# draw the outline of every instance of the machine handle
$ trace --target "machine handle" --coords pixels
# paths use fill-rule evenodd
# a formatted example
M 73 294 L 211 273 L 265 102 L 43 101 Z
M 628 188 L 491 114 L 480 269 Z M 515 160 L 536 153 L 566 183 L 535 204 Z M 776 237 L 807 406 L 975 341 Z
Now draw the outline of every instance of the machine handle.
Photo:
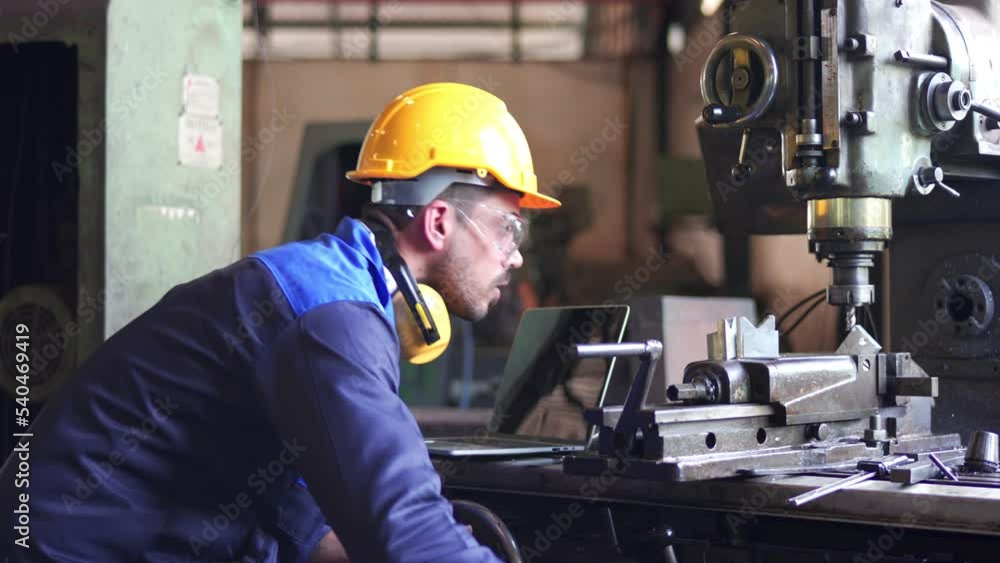
M 971 110 L 993 119 L 1000 122 L 1000 111 L 994 109 L 984 105 L 978 102 L 973 102 L 970 107 Z
M 924 166 L 919 168 L 914 176 L 914 182 L 917 189 L 922 195 L 927 195 L 936 187 L 943 189 L 950 195 L 954 197 L 960 197 L 960 193 L 943 182 L 944 174 L 942 167 L 932 166 Z
M 645 404 L 656 365 L 662 353 L 663 344 L 659 341 L 651 339 L 641 343 L 593 344 L 578 344 L 573 348 L 577 358 L 602 358 L 636 356 L 640 357 L 640 366 L 626 397 L 624 405 L 614 430 L 616 441 L 615 448 L 622 453 L 630 451 L 635 440 L 636 431 L 640 428 L 639 413 Z
M 774 50 L 767 41 L 754 35 L 739 33 L 731 33 L 721 38 L 711 50 L 701 75 L 701 94 L 706 107 L 703 111 L 703 119 L 712 126 L 723 127 L 747 127 L 755 120 L 763 116 L 775 100 L 779 81 L 779 68 Z M 715 83 L 717 71 L 725 56 L 738 49 L 744 49 L 756 56 L 761 66 L 763 82 L 759 95 L 746 109 L 724 104 L 716 89 Z
M 662 350 L 662 344 L 658 341 L 652 340 L 642 343 L 623 343 L 601 344 L 579 344 L 574 347 L 574 352 L 577 358 L 583 359 L 588 358 L 605 358 L 634 356 L 653 355 L 658 358 Z

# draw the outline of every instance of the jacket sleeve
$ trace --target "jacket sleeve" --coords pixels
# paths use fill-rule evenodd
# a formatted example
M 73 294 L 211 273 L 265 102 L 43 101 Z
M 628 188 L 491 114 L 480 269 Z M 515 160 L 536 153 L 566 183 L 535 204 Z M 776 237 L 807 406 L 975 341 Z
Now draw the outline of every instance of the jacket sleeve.
M 274 537 L 277 549 L 277 563 L 307 563 L 321 541 L 331 530 L 323 514 L 306 486 L 293 470 L 288 470 L 287 485 L 270 487 L 269 492 L 273 490 L 274 497 L 268 504 L 261 503 L 263 508 L 258 511 L 258 522 L 261 532 Z
M 372 303 L 338 302 L 313 308 L 291 324 L 277 340 L 259 370 L 260 393 L 281 439 L 302 452 L 295 462 L 319 506 L 354 562 L 500 562 L 488 548 L 480 546 L 467 530 L 454 521 L 451 504 L 441 496 L 439 478 L 430 461 L 417 422 L 398 395 L 398 343 L 387 318 Z

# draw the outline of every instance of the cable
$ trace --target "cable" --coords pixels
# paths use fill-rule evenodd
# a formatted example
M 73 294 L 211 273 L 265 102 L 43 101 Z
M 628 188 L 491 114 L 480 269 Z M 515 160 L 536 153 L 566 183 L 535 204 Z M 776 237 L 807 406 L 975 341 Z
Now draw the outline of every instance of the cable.
M 784 335 L 786 338 L 790 336 L 792 332 L 796 329 L 809 314 L 825 300 L 821 299 L 818 299 L 808 308 L 805 311 L 792 326 L 787 329 L 784 333 Z
M 825 289 L 821 289 L 803 298 L 784 313 L 782 315 L 776 322 L 776 326 L 780 326 L 786 319 L 802 306 L 825 293 Z

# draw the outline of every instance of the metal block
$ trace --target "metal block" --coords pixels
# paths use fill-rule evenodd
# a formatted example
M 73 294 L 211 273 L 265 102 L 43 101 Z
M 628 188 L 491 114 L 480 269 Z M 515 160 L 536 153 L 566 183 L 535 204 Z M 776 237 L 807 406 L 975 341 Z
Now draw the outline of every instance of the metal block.
M 671 384 L 682 382 L 685 367 L 689 364 L 709 357 L 705 342 L 705 335 L 717 329 L 719 319 L 730 317 L 745 317 L 756 321 L 757 315 L 755 303 L 751 298 L 718 297 L 661 296 L 637 296 L 627 301 L 632 310 L 628 330 L 628 340 L 641 341 L 656 339 L 664 344 L 663 354 L 655 376 L 651 384 L 649 397 L 652 403 L 664 403 L 666 387 Z
M 779 354 L 779 336 L 775 326 L 775 317 L 770 315 L 757 326 L 744 317 L 732 317 L 718 321 L 718 328 L 716 332 L 707 336 L 707 343 L 709 351 L 709 360 L 727 360 L 748 358 L 757 359 L 777 358 Z
M 901 396 L 914 396 L 937 397 L 939 392 L 939 380 L 935 377 L 897 377 L 893 378 L 889 378 L 888 390 L 890 394 Z
M 858 58 L 870 58 L 874 56 L 877 44 L 875 36 L 866 34 L 850 34 L 845 41 L 843 49 L 848 53 L 849 58 L 855 59 Z

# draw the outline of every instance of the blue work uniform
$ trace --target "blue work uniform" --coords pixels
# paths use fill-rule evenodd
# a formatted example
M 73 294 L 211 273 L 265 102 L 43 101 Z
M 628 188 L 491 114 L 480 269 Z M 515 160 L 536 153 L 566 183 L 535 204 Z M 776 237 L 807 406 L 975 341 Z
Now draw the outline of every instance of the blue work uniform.
M 1 509 L 10 521 L 0 531 L 10 561 L 127 562 L 304 562 L 332 526 L 354 562 L 405 561 L 448 562 L 499 561 L 453 518 L 451 506 L 440 494 L 440 480 L 430 461 L 416 421 L 399 396 L 399 355 L 388 277 L 369 230 L 360 221 L 345 219 L 334 233 L 260 252 L 169 291 L 158 303 L 108 339 L 40 413 L 19 449 L 30 451 L 29 487 L 18 481 L 18 451 L 10 456 L 0 472 Z M 29 493 L 28 549 L 17 546 L 19 494 Z

